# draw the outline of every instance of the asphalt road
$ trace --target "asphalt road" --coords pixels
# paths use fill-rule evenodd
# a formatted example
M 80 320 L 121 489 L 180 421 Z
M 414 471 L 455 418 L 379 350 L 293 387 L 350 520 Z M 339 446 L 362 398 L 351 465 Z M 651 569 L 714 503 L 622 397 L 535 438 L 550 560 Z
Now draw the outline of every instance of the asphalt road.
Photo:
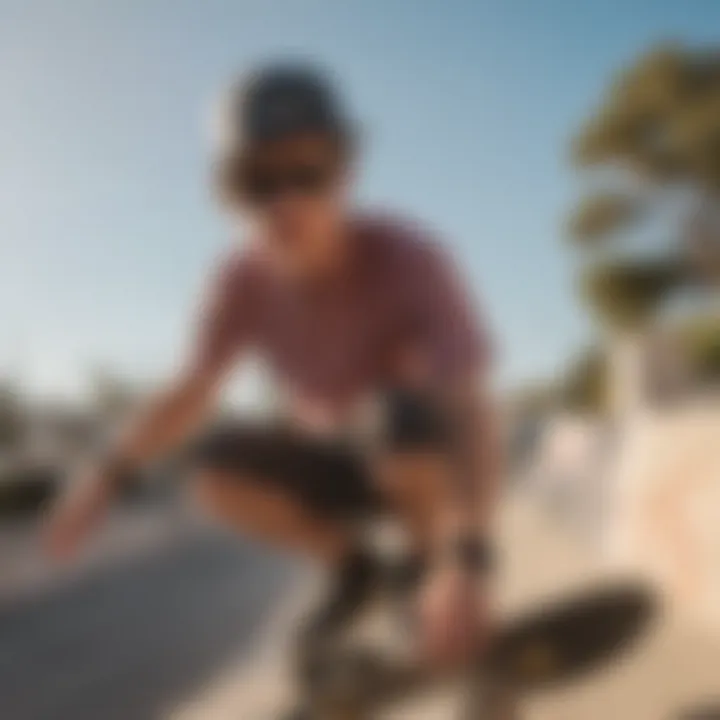
M 201 689 L 227 663 L 249 650 L 275 602 L 294 581 L 289 563 L 247 544 L 199 531 L 157 552 L 128 558 L 96 569 L 69 583 L 48 589 L 32 599 L 4 601 L 0 606 L 0 717 L 6 720 L 148 720 L 167 717 L 172 708 Z

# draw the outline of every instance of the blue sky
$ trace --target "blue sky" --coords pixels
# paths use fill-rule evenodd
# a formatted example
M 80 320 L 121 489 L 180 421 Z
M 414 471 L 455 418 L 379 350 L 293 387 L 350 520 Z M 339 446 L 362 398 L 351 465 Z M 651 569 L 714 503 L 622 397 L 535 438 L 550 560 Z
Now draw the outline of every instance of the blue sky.
M 565 158 L 569 135 L 593 104 L 610 73 L 655 40 L 670 37 L 702 42 L 720 39 L 720 1 L 687 0 L 269 0 L 0 0 L 0 370 L 18 372 L 33 389 L 72 392 L 80 386 L 87 367 L 100 363 L 139 377 L 158 377 L 172 364 L 183 345 L 189 315 L 206 267 L 228 237 L 208 197 L 206 144 L 202 132 L 203 109 L 225 78 L 257 61 L 280 55 L 311 55 L 335 68 L 366 131 L 367 152 L 363 165 L 360 198 L 418 217 L 442 232 L 483 300 L 502 347 L 501 376 L 506 383 L 550 372 L 593 332 L 574 300 L 571 261 L 561 241 L 561 218 L 579 188 Z

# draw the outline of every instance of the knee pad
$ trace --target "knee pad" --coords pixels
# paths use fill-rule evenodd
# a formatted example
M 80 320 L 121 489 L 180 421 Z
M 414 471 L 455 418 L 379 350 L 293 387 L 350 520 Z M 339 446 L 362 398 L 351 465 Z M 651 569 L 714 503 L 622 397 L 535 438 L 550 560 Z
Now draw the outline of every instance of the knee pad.
M 450 437 L 451 425 L 447 414 L 438 401 L 428 393 L 403 389 L 393 389 L 385 395 L 385 429 L 384 440 L 387 447 L 392 450 L 436 450 L 445 448 Z

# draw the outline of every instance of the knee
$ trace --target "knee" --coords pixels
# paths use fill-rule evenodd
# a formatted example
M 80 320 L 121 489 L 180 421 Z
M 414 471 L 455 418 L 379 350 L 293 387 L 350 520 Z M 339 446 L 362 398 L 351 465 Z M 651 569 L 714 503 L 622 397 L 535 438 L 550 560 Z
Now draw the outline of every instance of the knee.
M 236 497 L 243 481 L 238 469 L 242 459 L 237 455 L 242 448 L 236 438 L 236 434 L 233 428 L 215 427 L 196 438 L 190 445 L 187 452 L 187 459 L 191 475 L 191 489 L 193 498 L 202 509 L 214 515 L 222 516 L 232 498 Z

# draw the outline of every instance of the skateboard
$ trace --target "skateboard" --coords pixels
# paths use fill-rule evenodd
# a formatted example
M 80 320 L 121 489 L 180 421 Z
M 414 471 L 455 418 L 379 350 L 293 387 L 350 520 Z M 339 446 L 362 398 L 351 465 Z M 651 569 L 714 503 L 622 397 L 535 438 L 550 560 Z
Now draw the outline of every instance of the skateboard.
M 621 586 L 598 588 L 545 605 L 509 622 L 499 630 L 486 652 L 471 665 L 461 683 L 466 691 L 462 720 L 516 720 L 516 704 L 528 693 L 540 688 L 564 684 L 583 674 L 597 669 L 618 655 L 640 637 L 655 615 L 654 597 L 644 586 L 626 584 Z M 306 679 L 306 703 L 287 718 L 294 720 L 371 720 L 394 704 L 407 700 L 453 678 L 439 675 L 412 663 L 403 663 L 386 658 L 369 648 L 331 648 L 314 660 L 313 670 Z

